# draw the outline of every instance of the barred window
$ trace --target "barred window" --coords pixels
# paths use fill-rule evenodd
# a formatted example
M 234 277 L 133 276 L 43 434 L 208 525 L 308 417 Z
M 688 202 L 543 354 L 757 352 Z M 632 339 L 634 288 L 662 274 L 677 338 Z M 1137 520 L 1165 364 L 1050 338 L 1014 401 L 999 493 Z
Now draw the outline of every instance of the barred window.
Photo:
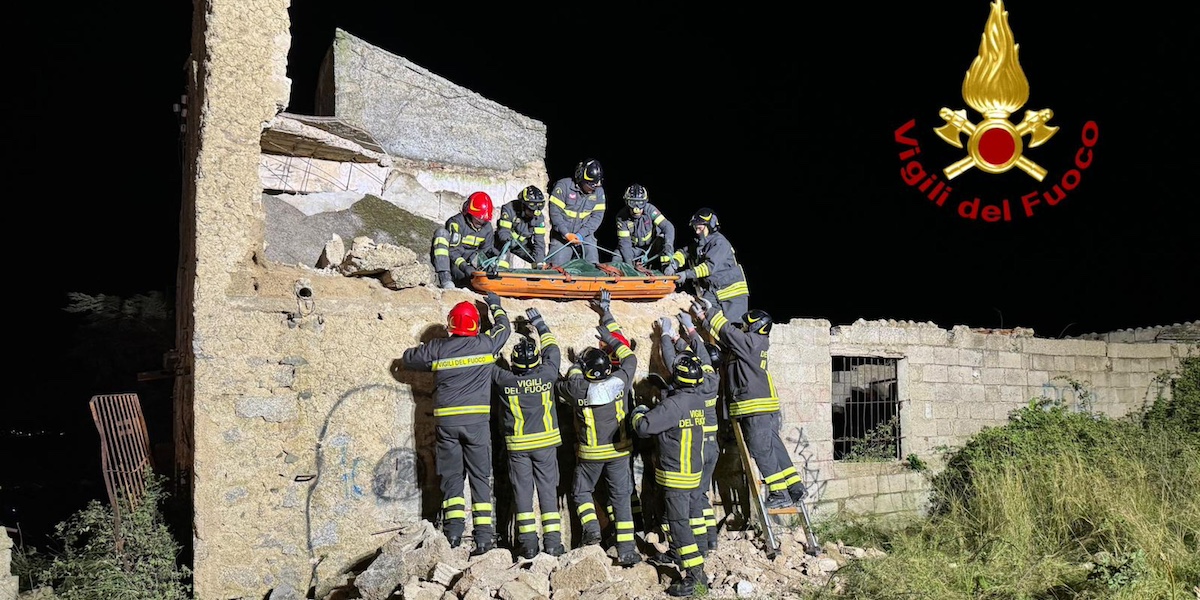
M 835 460 L 856 461 L 884 461 L 899 460 L 901 454 L 900 406 L 897 387 L 897 358 L 832 356 L 832 426 Z

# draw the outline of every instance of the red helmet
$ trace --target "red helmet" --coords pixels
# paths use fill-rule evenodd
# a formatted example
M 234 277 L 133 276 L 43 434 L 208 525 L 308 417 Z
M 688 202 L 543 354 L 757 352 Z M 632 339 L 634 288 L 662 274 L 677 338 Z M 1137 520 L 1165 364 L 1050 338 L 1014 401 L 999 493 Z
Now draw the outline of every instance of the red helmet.
M 462 301 L 455 305 L 449 313 L 447 328 L 452 335 L 469 336 L 475 336 L 479 333 L 480 322 L 478 310 L 472 302 Z
M 464 210 L 464 212 L 482 221 L 491 221 L 493 210 L 493 204 L 492 200 L 488 194 L 481 191 L 473 192 L 468 198 Z
M 614 367 L 620 365 L 620 359 L 617 355 L 616 348 L 610 347 L 602 342 L 601 344 L 607 353 Z M 624 335 L 619 332 L 612 332 L 613 337 L 627 347 L 631 347 L 629 340 Z

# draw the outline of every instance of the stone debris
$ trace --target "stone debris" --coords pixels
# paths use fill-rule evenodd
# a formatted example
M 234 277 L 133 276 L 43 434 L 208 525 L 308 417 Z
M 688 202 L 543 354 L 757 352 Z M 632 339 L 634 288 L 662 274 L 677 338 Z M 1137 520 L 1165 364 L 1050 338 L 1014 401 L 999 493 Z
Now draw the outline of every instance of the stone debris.
M 477 557 L 469 557 L 469 542 L 451 550 L 443 535 L 427 520 L 403 528 L 383 545 L 377 557 L 349 583 L 363 599 L 405 598 L 428 600 L 555 600 L 582 598 L 601 600 L 639 600 L 669 598 L 665 589 L 680 575 L 676 566 L 645 562 L 623 569 L 600 545 L 575 548 L 557 558 L 542 553 L 531 559 L 520 559 L 508 548 L 497 548 Z M 720 545 L 706 557 L 705 569 L 710 581 L 709 598 L 797 598 L 803 591 L 829 585 L 836 571 L 855 560 L 868 560 L 885 556 L 879 549 L 854 547 L 831 541 L 824 542 L 820 556 L 806 555 L 803 533 L 780 532 L 778 552 L 770 559 L 750 531 L 722 531 Z M 643 551 L 656 548 L 649 540 L 640 540 Z

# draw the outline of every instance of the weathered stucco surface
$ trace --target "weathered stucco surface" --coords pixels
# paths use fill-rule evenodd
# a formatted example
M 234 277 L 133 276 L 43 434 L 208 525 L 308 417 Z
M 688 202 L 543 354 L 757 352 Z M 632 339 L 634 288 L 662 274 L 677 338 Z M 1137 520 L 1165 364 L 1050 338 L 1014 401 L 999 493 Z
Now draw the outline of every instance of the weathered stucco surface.
M 262 598 L 272 590 L 326 590 L 340 581 L 341 573 L 386 541 L 379 533 L 421 517 L 433 520 L 440 500 L 432 460 L 431 375 L 397 370 L 392 366 L 403 350 L 438 332 L 451 305 L 461 300 L 481 300 L 477 292 L 419 287 L 392 291 L 371 278 L 351 278 L 265 259 L 261 135 L 287 103 L 288 0 L 213 0 L 196 5 L 187 153 L 190 172 L 183 202 L 178 338 L 183 371 L 176 386 L 178 463 L 193 479 L 195 597 L 203 599 Z M 908 513 L 920 510 L 927 486 L 923 476 L 896 463 L 844 463 L 833 459 L 831 363 L 836 355 L 896 358 L 904 454 L 932 458 L 938 446 L 960 443 L 980 428 L 1003 423 L 1009 411 L 1040 395 L 1078 402 L 1073 382 L 1084 382 L 1093 408 L 1117 416 L 1157 395 L 1156 373 L 1174 368 L 1189 348 L 1184 342 L 1136 343 L 1111 340 L 1047 340 L 1023 331 L 988 333 L 907 322 L 859 322 L 834 328 L 825 320 L 805 319 L 777 324 L 772 333 L 771 371 L 781 394 L 784 442 L 814 493 L 810 499 L 818 517 L 837 511 Z M 388 195 L 389 202 L 437 203 L 437 193 L 451 193 L 453 207 L 483 177 L 500 184 L 496 198 L 509 198 L 531 172 L 545 178 L 536 141 L 512 150 L 509 163 L 432 166 L 422 160 L 455 160 L 459 155 L 436 153 L 438 134 L 425 128 L 421 151 L 395 159 L 422 165 L 393 179 L 423 192 Z M 543 313 L 565 349 L 593 345 L 597 316 L 584 301 L 505 300 L 510 316 L 532 306 Z M 637 345 L 642 376 L 659 350 L 652 334 L 654 320 L 686 308 L 690 297 L 676 293 L 656 302 L 614 302 L 613 311 Z

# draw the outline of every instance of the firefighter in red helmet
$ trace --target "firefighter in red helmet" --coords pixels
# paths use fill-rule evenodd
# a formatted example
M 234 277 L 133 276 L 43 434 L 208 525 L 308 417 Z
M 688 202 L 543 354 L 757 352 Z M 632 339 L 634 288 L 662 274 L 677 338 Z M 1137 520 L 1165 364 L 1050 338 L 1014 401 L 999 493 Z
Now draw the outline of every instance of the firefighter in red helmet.
M 448 218 L 443 227 L 436 229 L 432 243 L 432 261 L 438 280 L 439 287 L 452 290 L 457 284 L 466 287 L 474 272 L 481 269 L 485 261 L 499 253 L 495 247 L 495 231 L 491 221 L 493 214 L 493 201 L 486 192 L 476 191 L 464 201 L 461 212 Z
M 492 366 L 498 353 L 502 351 L 511 333 L 510 321 L 501 305 L 500 297 L 490 291 L 486 296 L 492 327 L 481 331 L 480 314 L 472 302 L 459 302 L 449 311 L 447 323 L 448 338 L 436 338 L 405 350 L 402 356 L 403 367 L 408 370 L 434 372 L 434 414 L 436 425 L 436 466 L 442 494 L 443 531 L 453 548 L 459 546 L 465 529 L 467 507 L 464 492 L 464 470 L 470 486 L 472 524 L 475 546 L 472 555 L 482 554 L 494 548 L 492 492 L 490 481 L 492 464 L 490 423 Z

